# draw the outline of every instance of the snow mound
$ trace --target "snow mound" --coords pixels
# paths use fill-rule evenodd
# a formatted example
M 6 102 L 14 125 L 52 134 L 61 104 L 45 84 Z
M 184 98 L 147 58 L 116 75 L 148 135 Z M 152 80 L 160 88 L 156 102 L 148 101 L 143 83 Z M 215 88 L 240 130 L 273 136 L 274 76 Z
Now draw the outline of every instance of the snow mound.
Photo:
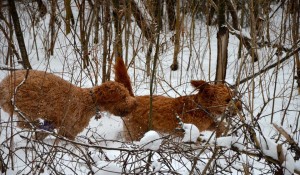
M 216 139 L 216 135 L 215 132 L 211 131 L 203 131 L 201 132 L 199 138 L 200 136 L 201 141 L 207 141 L 211 142 L 215 140 Z
M 232 145 L 237 142 L 237 138 L 232 136 L 228 136 L 224 137 L 221 137 L 217 138 L 216 143 L 218 146 L 226 147 L 227 148 L 231 148 Z
M 196 142 L 200 134 L 200 131 L 199 130 L 195 125 L 191 124 L 183 124 L 183 128 L 185 132 L 184 136 L 182 140 L 182 142 Z
M 151 150 L 155 151 L 158 150 L 162 142 L 162 140 L 159 135 L 156 131 L 151 130 L 149 131 L 148 131 L 140 141 L 140 144 L 139 145 L 145 150 Z

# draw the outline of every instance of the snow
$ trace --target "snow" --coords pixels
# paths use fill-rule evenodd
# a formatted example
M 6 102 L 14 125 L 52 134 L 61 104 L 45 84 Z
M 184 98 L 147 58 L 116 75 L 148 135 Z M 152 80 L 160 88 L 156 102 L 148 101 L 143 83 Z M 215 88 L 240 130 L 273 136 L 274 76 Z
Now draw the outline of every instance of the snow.
M 203 141 L 207 141 L 211 142 L 215 140 L 216 136 L 215 132 L 209 131 L 202 131 L 200 134 L 200 139 Z
M 295 171 L 300 172 L 300 160 L 295 161 L 295 165 L 294 163 L 295 167 Z
M 264 154 L 271 157 L 276 160 L 278 160 L 277 149 L 277 144 L 272 140 L 266 137 L 259 134 L 258 140 L 259 138 L 260 147 L 261 147 Z
M 284 172 L 284 174 L 293 174 L 294 172 L 295 166 L 295 162 L 293 157 L 290 152 L 290 151 L 286 150 L 288 149 L 282 145 L 275 143 L 275 141 L 268 138 L 259 134 L 257 135 L 260 137 L 258 137 L 260 145 L 264 154 L 276 160 L 282 161 L 282 166 L 285 167 Z M 281 155 L 278 154 L 280 153 Z M 279 156 L 281 157 L 278 157 Z
M 106 161 L 97 161 L 97 163 L 95 167 L 93 167 L 93 172 L 94 170 L 95 175 L 111 175 L 122 174 L 122 172 L 123 172 L 121 167 L 115 163 L 112 163 L 114 162 L 108 164 Z
M 290 175 L 294 174 L 295 166 L 295 162 L 293 157 L 290 151 L 287 150 L 287 148 L 284 148 L 283 151 L 283 156 L 285 159 L 285 160 L 282 164 L 283 167 L 285 167 L 284 172 L 284 174 L 289 175 L 290 173 Z
M 241 32 L 242 36 L 243 36 L 248 39 L 250 40 L 251 38 L 251 36 L 249 32 L 244 29 L 242 29 Z M 238 31 L 237 30 L 237 32 L 238 32 Z
M 156 131 L 151 130 L 147 132 L 146 132 L 141 140 L 140 139 L 139 145 L 140 145 L 142 149 L 146 150 L 150 150 L 157 151 L 159 149 L 162 142 L 162 140 L 160 136 Z
M 7 174 L 34 174 L 31 166 L 44 166 L 43 175 L 53 174 L 53 170 L 66 174 L 87 174 L 91 173 L 100 174 L 118 174 L 142 171 L 143 166 L 148 165 L 152 173 L 170 172 L 175 171 L 181 174 L 189 174 L 194 164 L 194 160 L 199 159 L 195 166 L 195 174 L 203 170 L 212 156 L 211 150 L 218 145 L 223 152 L 214 163 L 223 165 L 211 165 L 216 168 L 227 167 L 227 174 L 242 174 L 245 165 L 252 167 L 250 174 L 272 174 L 272 166 L 269 166 L 264 157 L 253 157 L 241 153 L 237 157 L 237 152 L 230 150 L 233 146 L 239 150 L 251 153 L 261 153 L 265 156 L 281 162 L 285 174 L 292 174 L 300 171 L 300 160 L 293 160 L 296 156 L 287 142 L 273 127 L 270 120 L 282 127 L 299 144 L 299 118 L 300 98 L 295 87 L 293 58 L 282 63 L 278 69 L 272 69 L 250 81 L 240 85 L 237 89 L 243 96 L 244 109 L 243 114 L 244 122 L 230 129 L 235 130 L 231 135 L 217 138 L 212 131 L 201 131 L 193 125 L 188 123 L 184 123 L 185 134 L 183 138 L 173 141 L 163 138 L 155 131 L 148 131 L 141 140 L 133 143 L 122 142 L 123 119 L 106 113 L 102 113 L 102 118 L 98 120 L 92 119 L 86 129 L 76 137 L 76 142 L 81 144 L 65 142 L 54 145 L 55 136 L 48 136 L 42 144 L 20 137 L 20 135 L 30 138 L 31 132 L 19 129 L 7 114 L 0 110 L 0 155 L 8 167 Z M 185 17 L 183 33 L 184 38 L 178 60 L 180 65 L 180 70 L 173 72 L 168 68 L 172 64 L 174 45 L 169 39 L 172 34 L 167 31 L 162 32 L 161 50 L 159 56 L 154 94 L 175 97 L 192 94 L 193 90 L 188 82 L 192 79 L 214 80 L 217 54 L 216 29 L 198 21 L 195 22 L 195 37 L 193 41 L 189 39 L 190 19 Z M 79 43 L 69 35 L 67 40 L 58 30 L 57 44 L 53 56 L 46 58 L 45 46 L 40 39 L 47 37 L 49 14 L 44 21 L 36 24 L 37 31 L 42 32 L 36 37 L 38 49 L 28 49 L 30 60 L 34 69 L 47 70 L 81 87 L 91 87 L 98 78 L 98 85 L 103 75 L 90 70 L 101 70 L 102 44 L 91 45 L 91 67 L 87 69 L 82 69 L 79 55 L 76 50 L 82 46 L 74 46 L 74 42 Z M 257 49 L 259 62 L 252 63 L 250 58 L 242 48 L 242 59 L 237 59 L 239 42 L 236 36 L 231 35 L 228 47 L 228 65 L 226 81 L 231 84 L 235 83 L 239 70 L 243 79 L 279 60 L 275 55 L 276 48 L 266 47 Z M 128 58 L 134 60 L 134 67 L 128 69 L 133 83 L 135 94 L 142 95 L 149 95 L 149 77 L 145 75 L 145 57 L 148 43 L 139 37 L 138 27 L 132 23 L 130 27 L 134 41 L 129 40 Z M 1 51 L 0 65 L 0 80 L 9 72 L 1 69 L 2 68 L 22 68 L 14 59 L 12 67 L 5 65 L 6 47 L 2 35 L 0 34 Z M 271 42 L 278 42 L 279 24 L 277 20 L 283 17 L 278 15 L 270 26 Z M 258 149 L 254 146 L 247 131 L 242 127 L 247 124 L 254 129 L 259 142 Z M 24 35 L 27 45 L 33 45 L 33 33 L 25 30 Z M 249 28 L 244 28 L 240 31 L 233 31 L 250 39 Z M 196 142 L 198 138 L 207 142 L 192 144 L 192 150 L 182 142 Z M 289 37 L 283 45 L 289 47 Z M 156 152 L 150 155 L 148 149 Z M 279 9 L 278 14 L 285 14 Z M 145 8 L 138 2 L 139 7 Z M 279 150 L 283 153 L 278 156 Z M 196 157 L 204 149 L 203 153 Z M 43 161 L 48 162 L 45 166 Z M 37 54 L 36 50 L 42 53 Z M 75 18 L 78 13 L 74 13 Z
M 156 160 L 154 161 L 153 161 L 151 165 L 152 169 L 152 173 L 156 173 L 160 170 L 162 166 L 161 162 L 160 162 Z
M 191 124 L 184 123 L 183 126 L 184 132 L 185 130 L 184 136 L 182 140 L 182 142 L 194 142 L 194 144 L 197 140 L 200 134 L 200 131 L 199 130 L 195 125 Z
M 218 146 L 222 146 L 227 148 L 231 148 L 231 147 L 235 142 L 236 144 L 236 137 L 230 136 L 226 136 L 228 137 L 220 137 L 216 139 L 216 143 Z

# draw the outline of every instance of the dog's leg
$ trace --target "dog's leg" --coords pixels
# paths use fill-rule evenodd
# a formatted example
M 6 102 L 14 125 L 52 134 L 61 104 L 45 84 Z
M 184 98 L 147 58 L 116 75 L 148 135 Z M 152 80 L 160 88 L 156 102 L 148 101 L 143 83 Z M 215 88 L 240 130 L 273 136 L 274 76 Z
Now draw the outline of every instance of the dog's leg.
M 37 140 L 43 140 L 50 134 L 42 131 L 37 131 L 39 132 L 35 132 L 34 139 Z
M 124 131 L 123 135 L 126 141 L 136 141 L 140 140 L 143 136 L 148 130 L 147 126 L 143 126 L 138 123 L 133 122 L 130 120 L 128 120 L 127 122 L 125 118 L 123 126 L 123 131 Z
M 23 117 L 21 117 L 18 113 L 17 118 L 18 116 L 18 122 L 17 124 L 19 128 L 26 129 L 34 129 L 34 128 L 38 129 L 42 129 L 48 131 L 53 131 L 54 129 L 54 125 L 53 125 L 47 121 L 44 122 L 46 122 L 46 126 L 45 123 L 41 124 L 39 120 L 31 121 L 25 121 Z M 36 140 L 42 140 L 46 138 L 46 137 L 50 134 L 42 131 L 38 131 L 34 133 L 33 138 Z
M 60 135 L 67 138 L 71 140 L 74 140 L 76 136 L 78 133 L 75 133 L 71 130 L 73 129 L 63 127 L 59 128 L 58 136 L 59 135 Z
M 18 117 L 19 119 L 17 122 L 17 126 L 22 129 L 30 129 L 33 127 L 28 123 L 30 122 L 25 121 Z
M 38 129 L 42 129 L 46 131 L 53 132 L 55 128 L 54 124 L 52 122 L 45 120 L 44 119 L 43 123 L 39 123 L 38 128 Z M 41 131 L 42 132 L 36 132 L 35 135 L 35 139 L 38 140 L 42 140 L 46 138 L 49 134 L 49 133 Z
M 216 133 L 216 137 L 219 137 L 225 132 L 226 128 L 225 124 L 226 123 L 222 122 L 217 123 L 215 122 L 211 124 L 209 128 L 206 129 L 208 130 L 217 132 Z

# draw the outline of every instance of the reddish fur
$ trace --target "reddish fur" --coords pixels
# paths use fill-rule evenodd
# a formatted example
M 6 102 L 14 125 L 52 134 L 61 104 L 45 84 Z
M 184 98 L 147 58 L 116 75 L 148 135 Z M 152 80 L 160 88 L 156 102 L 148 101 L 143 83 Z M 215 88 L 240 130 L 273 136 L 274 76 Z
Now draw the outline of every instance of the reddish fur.
M 152 129 L 164 133 L 173 133 L 178 126 L 179 128 L 179 123 L 175 116 L 178 115 L 184 123 L 191 123 L 197 126 L 201 131 L 206 130 L 215 130 L 218 137 L 225 131 L 224 123 L 217 123 L 214 119 L 215 116 L 222 114 L 232 97 L 232 92 L 225 84 L 212 85 L 202 80 L 197 81 L 193 80 L 190 84 L 198 90 L 198 94 L 183 96 L 176 98 L 172 98 L 161 96 L 153 96 L 152 109 Z M 139 140 L 148 130 L 148 121 L 150 109 L 150 98 L 149 94 L 144 96 L 136 96 L 137 106 L 124 120 L 125 140 Z M 129 91 L 132 91 L 129 76 L 124 76 L 126 68 L 122 59 L 117 59 L 115 67 L 115 73 L 118 78 L 114 80 L 125 85 Z M 242 108 L 240 102 L 236 103 L 238 109 Z M 120 79 L 121 76 L 124 79 Z
M 119 71 L 117 72 L 119 73 L 115 74 L 115 81 L 123 84 L 128 90 L 131 96 L 135 96 L 134 95 L 131 84 L 129 75 L 127 73 L 127 69 L 121 57 L 117 57 L 115 66 L 115 70 Z
M 115 82 L 106 82 L 98 86 L 91 88 L 80 88 L 59 77 L 52 74 L 40 71 L 30 70 L 27 78 L 23 84 L 18 88 L 15 97 L 15 103 L 17 108 L 27 117 L 30 122 L 35 122 L 39 117 L 50 122 L 59 130 L 59 134 L 73 140 L 88 124 L 90 120 L 95 114 L 97 107 L 101 111 L 107 111 L 115 115 L 124 116 L 128 114 L 135 106 L 136 100 L 131 96 L 126 88 L 122 84 Z M 0 84 L 0 105 L 11 117 L 14 113 L 14 108 L 11 102 L 16 87 L 25 79 L 26 71 L 15 71 L 5 78 L 4 78 Z M 30 128 L 30 125 L 26 122 L 17 113 L 17 115 L 21 122 L 17 125 L 22 128 Z M 46 135 L 39 138 L 39 139 L 43 139 Z

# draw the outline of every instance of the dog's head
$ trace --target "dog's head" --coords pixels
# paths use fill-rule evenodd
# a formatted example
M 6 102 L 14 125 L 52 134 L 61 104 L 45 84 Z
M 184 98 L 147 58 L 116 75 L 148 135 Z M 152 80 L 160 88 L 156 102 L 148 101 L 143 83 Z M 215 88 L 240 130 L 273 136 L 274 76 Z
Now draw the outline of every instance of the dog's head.
M 237 111 L 242 109 L 242 106 L 241 101 L 234 98 L 234 94 L 232 90 L 227 85 L 223 84 L 209 84 L 208 82 L 201 80 L 192 80 L 191 82 L 192 86 L 198 90 L 198 94 L 197 94 L 195 99 L 196 103 L 201 105 L 209 112 L 216 115 L 219 115 L 225 112 L 226 108 L 233 109 L 233 114 L 236 114 Z
M 128 90 L 120 83 L 111 81 L 110 81 L 103 83 L 99 86 L 95 87 L 94 91 L 95 97 L 96 102 L 99 107 L 101 111 L 105 111 L 109 112 L 114 115 L 123 117 L 130 113 L 136 106 L 136 99 L 130 95 Z

